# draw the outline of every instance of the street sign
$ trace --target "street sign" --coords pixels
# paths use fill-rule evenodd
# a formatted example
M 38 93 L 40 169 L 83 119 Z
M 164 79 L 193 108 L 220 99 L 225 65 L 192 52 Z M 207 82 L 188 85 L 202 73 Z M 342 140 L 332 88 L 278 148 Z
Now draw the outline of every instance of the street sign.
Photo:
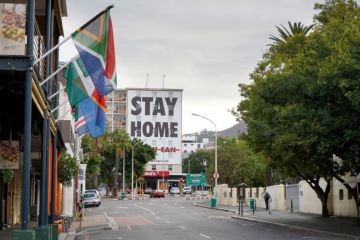
M 204 185 L 206 183 L 205 176 L 202 172 L 201 174 L 187 174 L 186 180 L 186 184 L 189 185 Z
M 214 173 L 213 176 L 214 179 L 218 179 L 219 178 L 219 174 L 218 173 Z

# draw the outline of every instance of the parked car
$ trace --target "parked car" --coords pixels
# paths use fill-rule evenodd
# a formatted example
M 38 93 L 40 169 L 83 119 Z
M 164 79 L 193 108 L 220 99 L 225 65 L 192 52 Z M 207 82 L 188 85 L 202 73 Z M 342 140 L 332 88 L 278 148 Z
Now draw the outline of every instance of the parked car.
M 165 198 L 165 192 L 161 190 L 153 190 L 150 194 L 150 198 Z
M 143 193 L 147 194 L 149 194 L 154 190 L 152 188 L 148 187 L 146 189 L 145 187 L 145 192 Z
M 92 192 L 87 192 L 89 193 L 85 193 L 83 201 L 83 203 L 85 207 L 90 206 L 95 206 L 99 207 L 101 203 L 100 201 L 100 197 L 97 196 L 96 193 Z
M 98 206 L 101 205 L 101 200 L 99 191 L 95 189 L 87 189 L 89 190 L 85 190 L 85 195 L 87 194 L 91 194 L 91 193 L 95 194 L 96 197 L 98 201 L 98 205 L 97 203 Z
M 180 191 L 178 187 L 171 187 L 170 192 L 172 194 L 180 194 Z
M 183 189 L 183 194 L 191 194 L 192 192 L 191 191 L 191 187 L 187 186 L 186 185 Z

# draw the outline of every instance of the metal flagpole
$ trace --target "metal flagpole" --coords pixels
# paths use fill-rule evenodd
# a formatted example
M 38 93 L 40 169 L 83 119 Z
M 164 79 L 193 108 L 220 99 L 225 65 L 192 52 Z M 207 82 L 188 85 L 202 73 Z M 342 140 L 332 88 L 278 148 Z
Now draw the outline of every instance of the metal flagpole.
M 50 80 L 63 69 L 72 62 L 78 57 L 80 56 L 76 56 L 72 58 L 67 62 L 55 71 L 40 83 L 40 86 L 44 85 L 44 84 Z
M 35 61 L 34 60 L 33 66 L 37 64 L 43 59 L 47 56 L 52 52 L 58 48 L 72 37 L 72 35 L 69 35 L 56 45 L 45 53 Z M 112 4 L 102 11 L 95 16 L 75 31 L 77 31 L 79 32 L 85 28 L 95 20 L 101 15 L 108 11 L 115 6 Z
M 53 94 L 47 99 L 50 100 L 54 97 L 59 94 L 67 88 L 65 87 L 62 88 Z
M 53 113 L 57 110 L 62 106 L 68 102 L 68 100 L 65 100 L 65 101 L 58 105 L 58 106 L 51 110 L 51 113 Z
M 71 109 L 67 110 L 67 111 L 62 114 L 64 115 L 62 115 L 57 119 L 55 120 L 55 124 L 56 123 L 62 119 L 65 115 L 72 111 L 72 109 Z

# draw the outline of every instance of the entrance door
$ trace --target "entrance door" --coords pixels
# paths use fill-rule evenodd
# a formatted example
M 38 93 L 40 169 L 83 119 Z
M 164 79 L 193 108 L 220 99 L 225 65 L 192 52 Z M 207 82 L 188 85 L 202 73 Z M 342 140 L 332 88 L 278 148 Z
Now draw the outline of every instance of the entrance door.
M 286 185 L 286 202 L 287 210 L 291 210 L 291 203 L 293 207 L 293 210 L 299 210 L 299 184 L 288 184 L 290 185 Z

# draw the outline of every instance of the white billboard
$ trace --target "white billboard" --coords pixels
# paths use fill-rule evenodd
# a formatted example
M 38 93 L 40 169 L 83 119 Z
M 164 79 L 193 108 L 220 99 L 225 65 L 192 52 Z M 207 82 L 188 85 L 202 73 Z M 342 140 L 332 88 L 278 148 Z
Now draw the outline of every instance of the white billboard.
M 181 164 L 181 150 L 182 120 L 182 90 L 162 89 L 127 89 L 127 132 L 131 138 L 140 138 L 148 144 L 156 148 L 157 152 L 156 158 L 147 164 Z

